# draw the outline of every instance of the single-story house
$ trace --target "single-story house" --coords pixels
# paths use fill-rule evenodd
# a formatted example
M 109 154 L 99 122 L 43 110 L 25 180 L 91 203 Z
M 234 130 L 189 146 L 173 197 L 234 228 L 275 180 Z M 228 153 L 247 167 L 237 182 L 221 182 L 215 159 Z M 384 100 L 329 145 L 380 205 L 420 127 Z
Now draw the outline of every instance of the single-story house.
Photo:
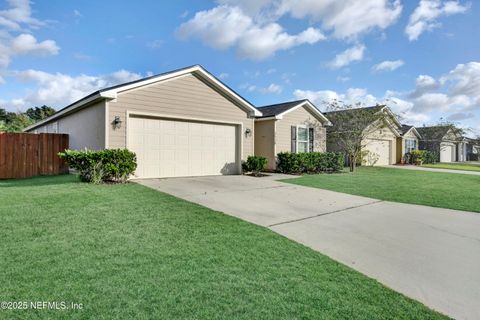
M 421 139 L 421 136 L 414 126 L 402 124 L 401 129 L 400 127 L 401 136 L 397 138 L 397 157 L 396 159 L 397 163 L 400 163 L 405 154 L 409 153 L 414 150 L 418 150 L 419 146 L 419 139 Z
M 480 140 L 476 139 L 467 138 L 466 151 L 467 155 L 467 161 L 479 161 L 480 159 Z
M 336 136 L 361 129 L 364 134 L 364 139 L 361 143 L 363 147 L 363 151 L 368 151 L 367 159 L 364 159 L 367 165 L 388 165 L 395 164 L 397 159 L 397 139 L 401 137 L 401 125 L 397 118 L 387 106 L 383 105 L 363 108 L 355 108 L 343 110 L 324 112 L 324 115 L 332 122 L 333 126 L 327 128 L 327 151 L 342 151 L 341 147 L 338 143 Z M 361 118 L 366 121 L 357 120 Z M 369 112 L 372 116 L 367 116 Z M 378 114 L 383 112 L 383 116 Z M 372 119 L 371 123 L 368 122 Z
M 236 174 L 241 173 L 241 161 L 254 154 L 255 119 L 263 114 L 254 106 L 199 65 L 185 68 L 99 90 L 67 106 L 51 116 L 27 128 L 27 132 L 45 132 L 70 134 L 70 149 L 83 149 L 128 148 L 136 153 L 138 166 L 134 176 L 144 178 Z
M 466 149 L 465 143 L 460 135 L 450 126 L 432 126 L 428 127 L 418 127 L 417 130 L 422 137 L 419 142 L 419 149 L 424 150 L 428 150 L 436 154 L 440 162 L 446 162 L 465 161 L 466 159 L 465 155 Z
M 255 155 L 262 156 L 268 159 L 267 169 L 271 170 L 276 170 L 276 157 L 279 152 L 326 152 L 326 127 L 331 125 L 330 121 L 320 112 L 318 108 L 307 99 L 303 100 L 294 101 L 259 107 L 258 110 L 263 114 L 255 118 Z

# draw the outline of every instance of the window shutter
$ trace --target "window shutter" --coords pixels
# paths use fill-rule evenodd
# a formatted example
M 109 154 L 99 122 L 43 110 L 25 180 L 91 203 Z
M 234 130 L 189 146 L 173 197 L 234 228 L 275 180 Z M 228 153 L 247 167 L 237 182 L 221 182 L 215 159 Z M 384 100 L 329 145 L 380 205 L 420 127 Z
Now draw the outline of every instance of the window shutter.
M 291 151 L 292 153 L 296 153 L 297 149 L 296 151 L 297 134 L 296 126 L 291 126 Z
M 308 128 L 309 132 L 309 152 L 313 152 L 314 150 L 314 128 Z

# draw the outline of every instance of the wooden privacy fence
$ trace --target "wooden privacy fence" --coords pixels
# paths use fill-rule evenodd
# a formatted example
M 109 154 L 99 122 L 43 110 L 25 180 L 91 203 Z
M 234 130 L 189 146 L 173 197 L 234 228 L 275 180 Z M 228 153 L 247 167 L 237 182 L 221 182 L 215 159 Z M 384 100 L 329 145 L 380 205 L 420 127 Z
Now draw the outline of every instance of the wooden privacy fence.
M 28 133 L 0 133 L 0 179 L 26 178 L 41 175 L 54 175 L 68 172 L 68 167 L 63 160 L 58 157 L 57 153 L 69 148 L 69 140 L 67 134 L 56 134 L 42 133 L 38 134 Z

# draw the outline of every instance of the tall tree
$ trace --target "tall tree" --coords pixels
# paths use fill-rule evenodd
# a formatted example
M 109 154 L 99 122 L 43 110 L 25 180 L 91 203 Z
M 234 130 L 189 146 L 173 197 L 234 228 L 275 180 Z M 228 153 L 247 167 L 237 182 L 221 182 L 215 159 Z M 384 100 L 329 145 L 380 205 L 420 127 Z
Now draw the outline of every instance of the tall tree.
M 368 145 L 368 137 L 380 129 L 387 126 L 389 116 L 385 111 L 385 106 L 378 105 L 374 107 L 361 108 L 361 103 L 351 104 L 346 104 L 341 101 L 334 100 L 328 103 L 326 115 L 333 124 L 333 126 L 328 128 L 327 141 L 330 150 L 339 151 L 345 153 L 348 158 L 349 166 L 351 172 L 355 171 L 357 161 L 360 160 L 362 150 Z
M 30 118 L 36 122 L 42 120 L 55 113 L 55 109 L 51 107 L 44 105 L 40 107 L 33 107 L 26 110 L 25 114 L 30 117 Z

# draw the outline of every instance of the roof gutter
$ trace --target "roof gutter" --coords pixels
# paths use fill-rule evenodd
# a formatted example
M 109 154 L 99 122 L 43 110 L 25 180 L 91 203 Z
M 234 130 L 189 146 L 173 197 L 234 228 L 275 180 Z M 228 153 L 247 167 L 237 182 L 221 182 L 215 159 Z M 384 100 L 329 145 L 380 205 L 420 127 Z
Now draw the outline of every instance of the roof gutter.
M 105 92 L 98 92 L 94 94 L 86 97 L 57 112 L 51 116 L 44 119 L 24 129 L 23 131 L 26 132 L 41 126 L 52 121 L 61 117 L 81 107 L 90 103 L 104 99 L 116 99 L 116 94 L 112 95 Z

